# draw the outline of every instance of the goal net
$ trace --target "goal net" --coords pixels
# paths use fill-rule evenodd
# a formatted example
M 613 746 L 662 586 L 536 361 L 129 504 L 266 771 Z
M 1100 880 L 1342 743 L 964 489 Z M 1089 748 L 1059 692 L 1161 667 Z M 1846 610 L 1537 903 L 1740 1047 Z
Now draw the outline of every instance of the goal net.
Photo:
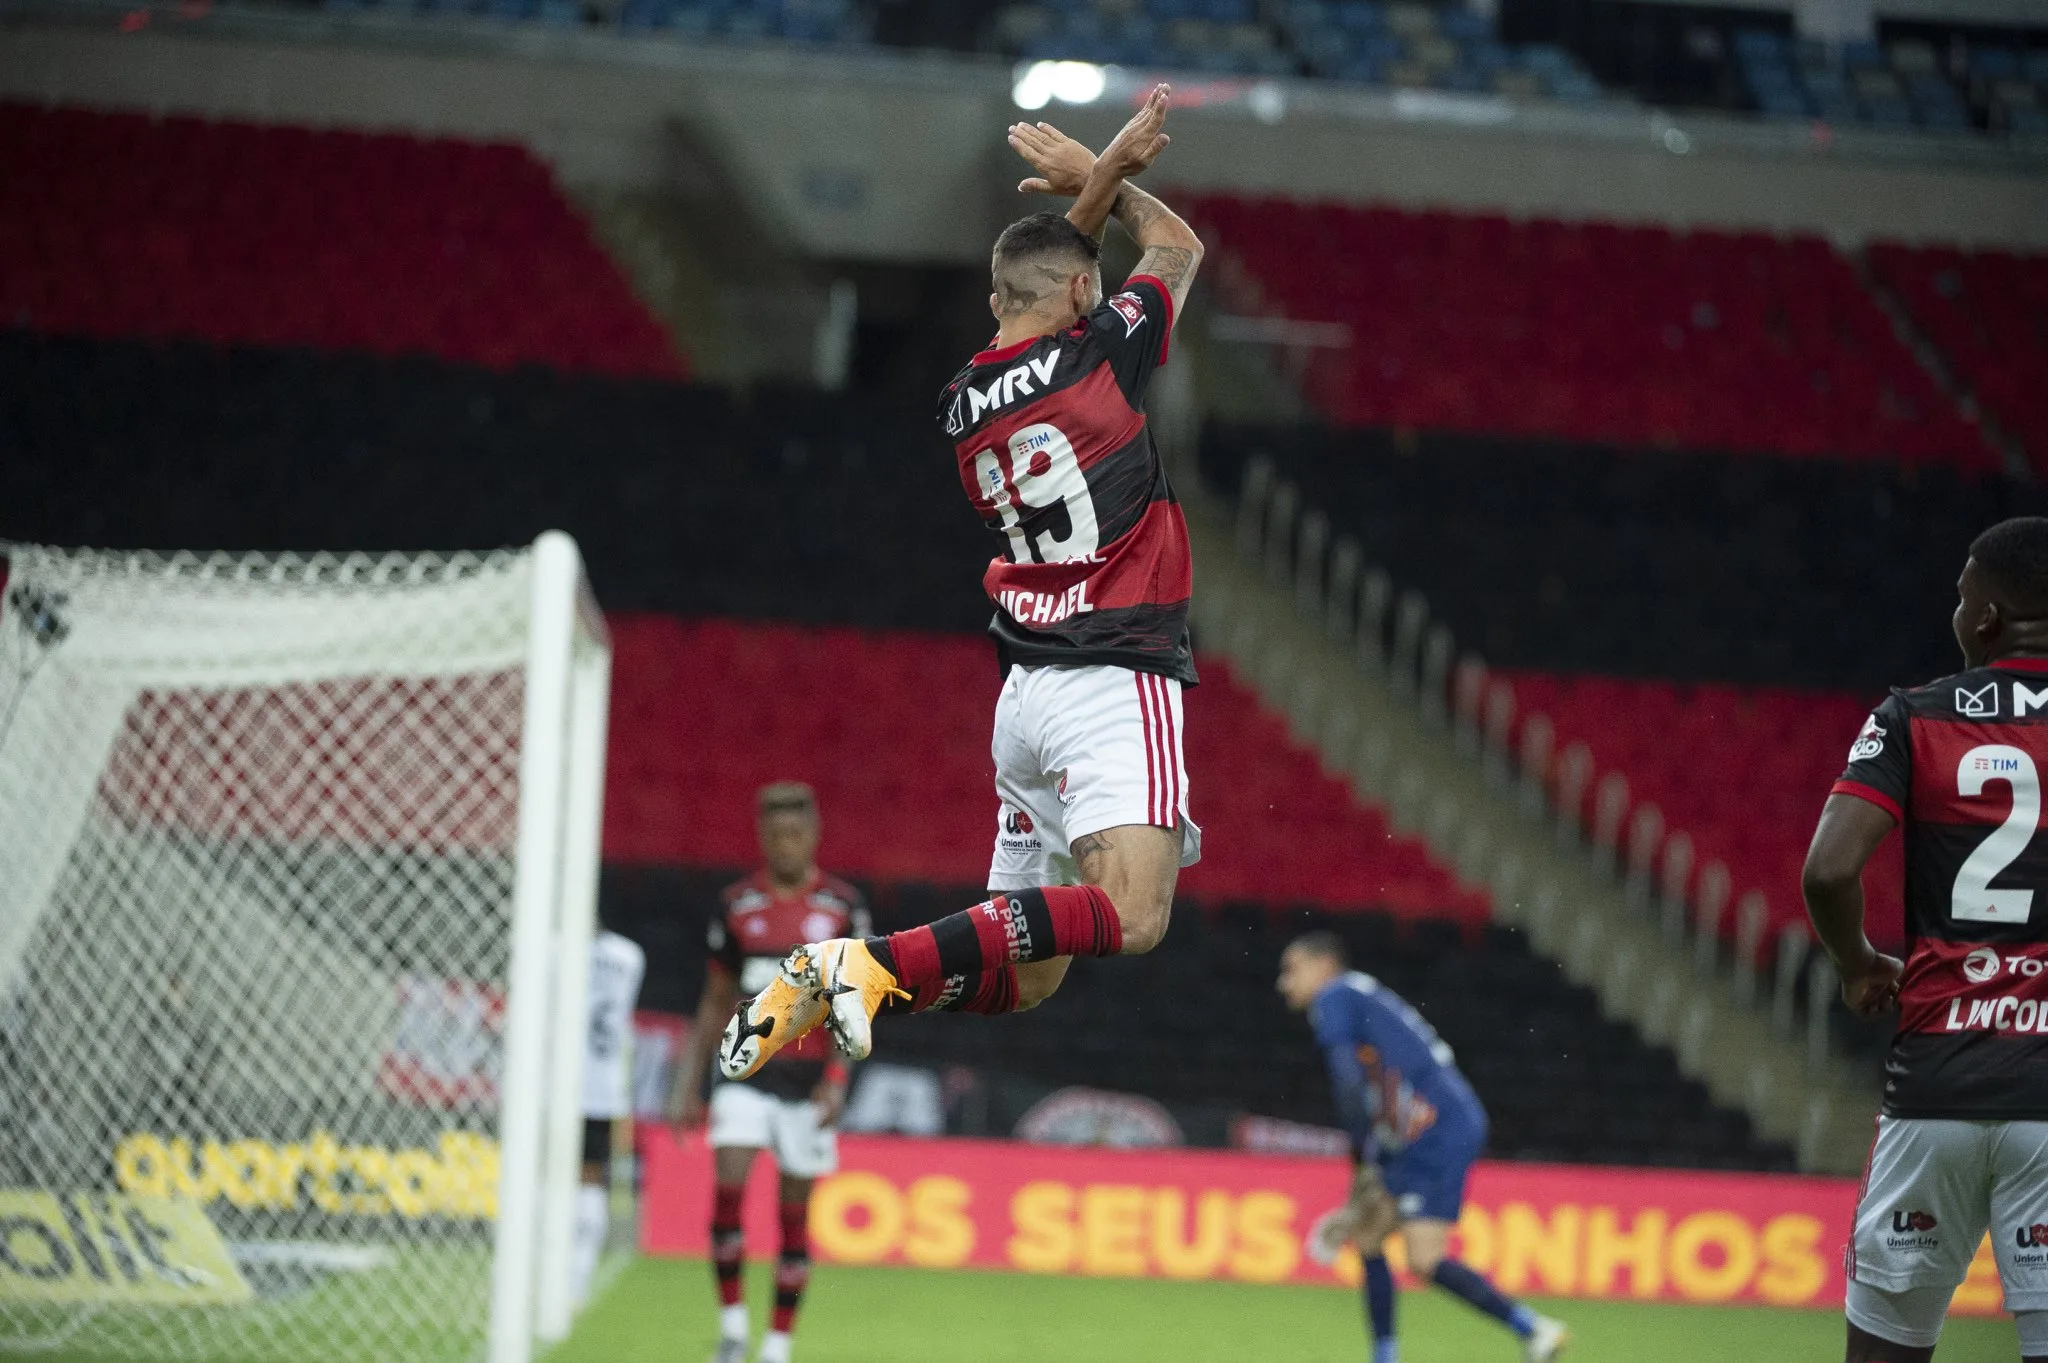
M 564 1333 L 588 944 L 594 912 L 609 647 L 571 540 L 551 533 L 530 549 L 477 554 L 265 555 L 116 553 L 0 543 L 6 582 L 0 593 L 0 1353 L 257 1363 L 471 1359 L 523 1363 L 537 1337 Z

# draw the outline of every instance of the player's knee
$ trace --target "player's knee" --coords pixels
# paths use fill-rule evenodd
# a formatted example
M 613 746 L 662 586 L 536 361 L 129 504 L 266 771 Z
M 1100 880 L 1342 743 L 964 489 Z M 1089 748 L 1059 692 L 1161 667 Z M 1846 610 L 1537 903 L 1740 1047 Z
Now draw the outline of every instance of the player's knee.
M 1444 1262 L 1446 1255 L 1442 1247 L 1434 1246 L 1412 1246 L 1408 1247 L 1407 1260 L 1409 1271 L 1418 1278 L 1426 1280 L 1433 1277 L 1439 1265 Z
M 1143 954 L 1152 950 L 1164 940 L 1170 918 L 1171 894 L 1149 889 L 1126 888 L 1121 894 L 1112 894 L 1112 901 L 1117 913 L 1122 936 L 1122 954 Z

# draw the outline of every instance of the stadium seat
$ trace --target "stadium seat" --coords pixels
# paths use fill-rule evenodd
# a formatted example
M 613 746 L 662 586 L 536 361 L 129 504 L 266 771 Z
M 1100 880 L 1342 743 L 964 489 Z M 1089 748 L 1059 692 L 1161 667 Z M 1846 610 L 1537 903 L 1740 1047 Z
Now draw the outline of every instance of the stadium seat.
M 987 734 L 999 678 L 989 644 L 975 638 L 626 615 L 614 618 L 615 698 L 606 854 L 611 861 L 736 865 L 753 854 L 750 791 L 775 778 L 809 779 L 827 814 L 826 858 L 841 870 L 883 881 L 973 881 L 985 874 L 996 815 Z M 1482 889 L 1461 884 L 1413 839 L 1393 834 L 1378 811 L 1361 805 L 1216 658 L 1204 658 L 1204 684 L 1188 693 L 1186 743 L 1195 817 L 1206 826 L 1204 858 L 1181 877 L 1189 894 L 1274 903 L 1380 907 L 1398 916 L 1484 923 L 1491 905 Z
M 683 377 L 686 367 L 536 156 L 519 146 L 0 104 L 0 179 L 13 191 L 0 200 L 0 315 L 16 328 L 99 337 L 186 337 L 215 342 L 429 355 L 507 370 L 526 363 L 621 375 Z
M 1800 871 L 1820 806 L 1844 765 L 1848 744 L 1883 693 L 1849 694 L 1524 672 L 1503 674 L 1513 687 L 1520 724 L 1540 713 L 1554 725 L 1556 751 L 1583 742 L 1592 755 L 1596 776 L 1587 786 L 1581 817 L 1590 821 L 1599 776 L 1613 770 L 1626 778 L 1633 805 L 1656 804 L 1668 829 L 1686 831 L 1695 846 L 1693 881 L 1709 862 L 1723 862 L 1732 875 L 1731 905 L 1751 890 L 1762 891 L 1769 908 L 1767 943 L 1786 925 L 1805 923 L 1799 888 Z M 1873 939 L 1894 946 L 1903 940 L 1903 867 L 1896 838 L 1889 839 L 1867 878 Z M 1724 933 L 1734 935 L 1733 912 L 1723 918 Z
M 892 1025 L 884 1041 L 889 1061 L 1010 1077 L 1046 1086 L 1077 1084 L 1135 1092 L 1171 1105 L 1191 1132 L 1219 1142 L 1233 1117 L 1248 1113 L 1328 1126 L 1332 1117 L 1325 1073 L 1302 1020 L 1286 1013 L 1273 989 L 1280 949 L 1298 932 L 1328 928 L 1345 940 L 1355 965 L 1376 975 L 1417 1006 L 1450 1045 L 1489 1110 L 1493 1156 L 1560 1161 L 1790 1170 L 1791 1151 L 1757 1137 L 1742 1114 L 1715 1107 L 1701 1085 L 1682 1076 L 1670 1049 L 1646 1044 L 1631 1026 L 1603 1019 L 1592 991 L 1567 981 L 1556 964 L 1533 956 L 1517 930 L 1398 918 L 1384 911 L 1287 906 L 1183 895 L 1164 942 L 1144 957 L 1076 963 L 1055 1000 L 1026 1014 L 999 1019 L 962 1016 Z M 704 925 L 720 887 L 739 872 L 611 863 L 601 896 L 606 921 L 646 946 L 650 969 L 642 1006 L 683 1013 L 693 1007 L 703 974 Z M 882 931 L 929 921 L 978 893 L 972 880 L 959 884 L 864 882 Z M 963 1134 L 1006 1135 L 1008 1130 L 982 1125 Z
M 1234 258 L 1258 285 L 1264 312 L 1291 320 L 1336 323 L 1350 329 L 1348 347 L 1318 352 L 1304 376 L 1307 395 L 1325 415 L 1346 425 L 1408 427 L 1807 457 L 1828 456 L 1995 469 L 1997 457 L 1901 343 L 1844 258 L 1819 239 L 1548 221 L 1211 195 L 1194 202 L 1191 215 L 1213 247 Z
M 1872 246 L 1867 254 L 1873 275 L 1905 304 L 1915 323 L 1941 351 L 1958 380 L 2026 449 L 2038 474 L 2048 474 L 2048 405 L 2041 397 L 2048 380 L 2048 257 L 1993 251 L 1965 252 L 1949 247 L 1913 247 L 1885 243 Z

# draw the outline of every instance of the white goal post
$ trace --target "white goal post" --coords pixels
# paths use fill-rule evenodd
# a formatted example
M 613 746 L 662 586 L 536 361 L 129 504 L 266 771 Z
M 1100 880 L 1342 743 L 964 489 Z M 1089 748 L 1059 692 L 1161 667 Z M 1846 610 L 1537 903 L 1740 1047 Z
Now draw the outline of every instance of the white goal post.
M 520 1363 L 567 1332 L 589 945 L 595 922 L 610 645 L 573 540 L 551 531 L 526 550 L 412 554 L 161 554 L 0 543 L 0 1317 L 0 1352 L 237 1363 Z

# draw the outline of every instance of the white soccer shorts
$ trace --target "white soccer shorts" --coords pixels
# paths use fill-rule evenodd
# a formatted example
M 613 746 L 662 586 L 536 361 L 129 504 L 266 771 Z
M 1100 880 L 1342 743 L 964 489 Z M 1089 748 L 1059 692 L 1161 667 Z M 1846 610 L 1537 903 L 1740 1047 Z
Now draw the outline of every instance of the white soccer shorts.
M 1000 807 L 988 888 L 997 891 L 1076 883 L 1079 875 L 1070 849 L 1074 840 L 1109 828 L 1144 824 L 1181 829 L 1181 866 L 1193 865 L 1200 857 L 1201 830 L 1187 815 L 1188 782 L 1182 748 L 1182 687 L 1177 680 L 1114 666 L 1015 666 L 1009 671 L 996 704 L 992 748 Z
M 740 1083 L 719 1083 L 712 1091 L 709 1109 L 708 1142 L 713 1149 L 739 1147 L 770 1150 L 781 1173 L 795 1178 L 816 1179 L 836 1172 L 838 1165 L 837 1132 L 820 1124 L 817 1104 L 807 1099 L 781 1099 Z
M 1897 1343 L 1925 1347 L 1935 1343 L 1951 1295 L 1989 1229 L 2008 1308 L 2016 1313 L 2048 1312 L 2048 1122 L 2008 1122 L 1880 1117 L 1848 1254 L 1848 1318 L 1853 1325 Z

